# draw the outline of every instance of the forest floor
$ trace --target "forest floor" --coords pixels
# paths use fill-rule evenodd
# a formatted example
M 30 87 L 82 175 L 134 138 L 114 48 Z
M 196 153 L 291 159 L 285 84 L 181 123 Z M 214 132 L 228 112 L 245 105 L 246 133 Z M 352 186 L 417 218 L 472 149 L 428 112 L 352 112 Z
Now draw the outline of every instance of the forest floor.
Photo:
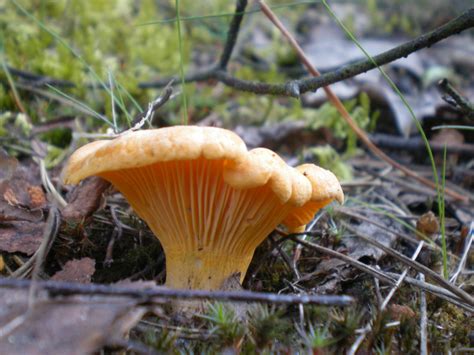
M 269 2 L 271 11 L 261 11 L 259 3 L 216 1 L 198 5 L 190 1 L 120 1 L 111 9 L 109 1 L 10 1 L 0 7 L 1 54 L 0 98 L 0 352 L 14 354 L 119 353 L 307 353 L 468 353 L 474 351 L 473 317 L 474 153 L 474 10 L 467 1 L 442 2 L 370 1 L 363 3 L 314 1 L 289 3 Z M 94 139 L 112 139 L 127 131 L 171 126 L 181 124 L 221 127 L 236 132 L 250 149 L 260 146 L 274 150 L 291 166 L 312 162 L 336 173 L 345 194 L 345 204 L 334 203 L 319 211 L 304 233 L 290 234 L 281 225 L 258 247 L 243 282 L 217 291 L 171 290 L 162 286 L 166 279 L 165 256 L 160 242 L 117 190 L 99 177 L 88 178 L 76 187 L 63 184 L 62 172 L 73 151 Z M 268 20 L 278 17 L 300 47 L 291 46 L 276 25 Z M 180 311 L 173 305 L 186 299 L 201 305 Z

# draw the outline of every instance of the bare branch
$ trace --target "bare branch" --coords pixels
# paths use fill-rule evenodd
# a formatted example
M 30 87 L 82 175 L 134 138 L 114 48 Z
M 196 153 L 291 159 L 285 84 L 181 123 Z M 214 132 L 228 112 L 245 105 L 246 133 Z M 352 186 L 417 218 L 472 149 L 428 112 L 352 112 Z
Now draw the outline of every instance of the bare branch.
M 377 67 L 407 56 L 423 48 L 429 47 L 436 43 L 470 28 L 474 27 L 474 8 L 471 8 L 459 16 L 434 30 L 405 43 L 373 57 L 375 64 L 369 59 L 361 60 L 314 78 L 306 78 L 281 84 L 270 84 L 261 82 L 242 80 L 234 77 L 224 72 L 217 66 L 204 71 L 192 74 L 185 78 L 187 82 L 200 81 L 205 81 L 211 79 L 215 79 L 225 84 L 238 90 L 261 94 L 297 97 L 296 92 L 300 94 L 316 90 L 320 88 L 355 76 L 373 69 Z M 139 84 L 141 88 L 163 87 L 168 82 L 170 78 L 166 78 L 158 81 Z
M 343 296 L 325 295 L 293 295 L 268 293 L 245 291 L 217 291 L 197 290 L 171 289 L 163 287 L 157 287 L 141 289 L 123 286 L 100 284 L 86 284 L 67 282 L 49 281 L 37 281 L 36 285 L 38 289 L 42 289 L 47 291 L 52 295 L 76 295 L 80 294 L 105 295 L 111 295 L 121 297 L 128 297 L 140 299 L 142 303 L 156 303 L 157 299 L 193 299 L 240 302 L 255 302 L 289 304 L 316 304 L 330 306 L 344 306 L 351 305 L 354 301 L 353 297 L 342 295 Z M 28 288 L 31 284 L 31 280 L 21 279 L 0 279 L 0 288 Z
M 219 62 L 218 68 L 225 71 L 228 63 L 231 57 L 238 35 L 240 29 L 240 25 L 242 21 L 244 15 L 243 13 L 247 5 L 247 0 L 238 0 L 236 5 L 235 12 L 231 21 L 227 35 L 227 38 L 224 49 Z

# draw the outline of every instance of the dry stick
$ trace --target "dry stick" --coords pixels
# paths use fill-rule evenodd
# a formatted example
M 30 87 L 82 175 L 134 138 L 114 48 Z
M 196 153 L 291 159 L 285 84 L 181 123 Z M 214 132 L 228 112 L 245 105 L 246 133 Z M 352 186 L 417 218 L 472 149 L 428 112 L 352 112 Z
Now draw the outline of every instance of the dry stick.
M 282 241 L 289 239 L 306 247 L 314 250 L 320 253 L 329 255 L 335 258 L 345 261 L 350 265 L 375 277 L 390 284 L 395 284 L 395 280 L 401 276 L 395 273 L 383 272 L 361 262 L 351 257 L 328 248 L 306 241 L 299 239 L 297 235 L 288 235 L 281 231 L 277 232 L 284 237 L 281 240 Z M 444 288 L 408 277 L 406 277 L 404 281 L 409 284 L 415 286 L 433 294 L 434 295 L 447 301 L 470 312 L 474 312 L 474 307 L 464 304 L 462 299 Z
M 469 306 L 462 300 L 460 298 L 444 288 L 436 285 L 407 276 L 404 281 L 408 284 L 414 287 L 421 289 L 447 301 L 459 307 L 464 309 L 469 312 L 474 313 L 474 307 Z M 385 272 L 386 275 L 390 277 L 398 278 L 400 275 L 396 273 L 389 272 Z
M 468 256 L 470 251 L 474 236 L 474 221 L 470 223 L 470 228 L 465 241 L 464 251 L 460 261 L 458 267 L 453 275 L 450 280 L 451 283 L 455 284 L 457 280 L 457 278 L 462 271 L 465 265 Z
M 468 100 L 464 97 L 451 85 L 447 79 L 442 79 L 438 84 L 439 88 L 446 93 L 450 97 L 442 97 L 446 102 L 461 110 L 469 119 L 474 120 L 474 105 Z
M 381 311 L 385 310 L 386 307 L 396 291 L 404 280 L 407 275 L 409 269 L 407 268 L 406 268 L 401 275 L 397 281 L 395 285 L 390 291 L 386 298 L 382 304 L 381 309 Z M 411 259 L 411 260 L 415 261 L 421 251 L 424 244 L 424 243 L 425 242 L 421 241 L 418 246 Z
M 35 254 L 36 256 L 34 260 L 34 263 L 32 275 L 31 286 L 29 290 L 28 305 L 28 309 L 31 310 L 33 308 L 37 290 L 38 290 L 37 283 L 39 279 L 39 275 L 42 269 L 43 264 L 52 246 L 59 229 L 60 223 L 60 217 L 58 209 L 53 205 L 50 209 L 45 228 L 43 232 L 42 241 L 40 246 Z
M 408 242 L 415 244 L 419 242 L 417 239 L 409 235 L 396 231 L 394 231 L 380 223 L 379 223 L 374 220 L 360 214 L 352 211 L 348 208 L 344 207 L 336 207 L 335 211 L 344 215 L 350 217 L 360 220 L 373 225 L 385 231 L 403 239 Z M 433 250 L 441 250 L 441 248 L 433 242 L 425 235 L 422 233 L 417 231 L 416 234 L 418 236 L 428 243 L 426 246 Z
M 406 268 L 400 276 L 394 286 L 390 291 L 383 302 L 378 312 L 383 312 L 393 296 L 404 280 L 408 272 L 409 268 Z M 363 328 L 362 332 L 353 344 L 348 352 L 348 355 L 354 355 L 365 338 L 367 334 L 371 331 L 372 327 L 371 322 L 373 321 L 369 321 L 365 327 Z M 411 259 L 416 260 L 425 242 L 421 241 L 418 246 L 413 255 Z
M 427 304 L 425 292 L 422 290 L 420 290 L 420 355 L 428 355 L 427 344 Z M 421 272 L 419 275 L 420 281 L 424 282 L 425 280 L 424 276 Z
M 346 122 L 356 134 L 361 141 L 365 144 L 367 148 L 380 158 L 397 169 L 416 180 L 437 190 L 437 185 L 430 180 L 421 176 L 389 157 L 374 144 L 372 142 L 365 132 L 361 129 L 353 119 L 342 103 L 329 86 L 324 86 L 323 88 L 329 100 L 336 108 Z M 261 7 L 262 11 L 268 18 L 282 33 L 287 39 L 300 58 L 307 70 L 315 77 L 319 77 L 321 74 L 312 64 L 304 52 L 290 32 L 285 27 L 269 7 L 265 3 L 263 0 L 257 0 Z M 445 188 L 445 193 L 458 200 L 466 202 L 469 200 L 466 197 L 450 189 Z
M 48 220 L 44 230 L 41 244 L 37 251 L 33 255 L 30 259 L 19 268 L 12 273 L 12 277 L 25 277 L 31 270 L 31 268 L 35 266 L 35 262 L 42 257 L 43 253 L 48 253 L 53 243 L 59 229 L 60 223 L 60 216 L 55 207 L 52 207 L 50 211 L 50 215 L 48 216 Z M 44 251 L 43 248 L 47 248 Z
M 68 282 L 49 281 L 38 281 L 37 286 L 43 290 L 48 292 L 52 295 L 106 295 L 122 297 L 128 297 L 140 299 L 142 303 L 162 303 L 164 299 L 195 299 L 240 302 L 255 302 L 285 304 L 315 304 L 329 306 L 345 306 L 352 305 L 354 301 L 352 297 L 344 295 L 340 296 L 328 295 L 285 295 L 278 294 L 247 291 L 215 291 L 199 290 L 171 289 L 163 287 L 157 287 L 142 289 L 114 285 L 96 284 L 84 284 Z M 24 279 L 0 279 L 0 288 L 27 288 L 31 286 L 31 281 Z
M 327 73 L 319 77 L 305 78 L 298 80 L 293 80 L 285 83 L 277 84 L 271 84 L 263 82 L 243 80 L 235 77 L 222 70 L 216 65 L 204 70 L 189 75 L 185 77 L 185 82 L 204 81 L 212 79 L 218 80 L 228 86 L 238 90 L 250 92 L 263 95 L 271 95 L 288 96 L 299 98 L 300 94 L 316 90 L 322 87 L 347 79 L 351 78 L 359 74 L 364 73 L 377 67 L 371 59 L 363 59 L 354 63 L 350 63 Z M 459 16 L 439 27 L 414 39 L 375 56 L 372 58 L 379 66 L 390 63 L 396 60 L 409 55 L 421 49 L 428 47 L 453 35 L 461 32 L 474 26 L 474 7 L 466 11 Z M 161 80 L 139 84 L 139 88 L 153 88 L 165 86 L 170 78 L 166 78 Z
M 340 223 L 348 230 L 361 239 L 372 245 L 373 245 L 382 250 L 389 255 L 396 258 L 402 262 L 408 265 L 418 271 L 433 279 L 440 285 L 446 288 L 450 291 L 455 294 L 462 299 L 472 306 L 474 305 L 474 301 L 473 297 L 466 292 L 460 288 L 450 283 L 441 276 L 427 267 L 417 262 L 412 260 L 408 257 L 393 249 L 384 245 L 377 241 L 363 234 L 356 229 L 344 222 Z

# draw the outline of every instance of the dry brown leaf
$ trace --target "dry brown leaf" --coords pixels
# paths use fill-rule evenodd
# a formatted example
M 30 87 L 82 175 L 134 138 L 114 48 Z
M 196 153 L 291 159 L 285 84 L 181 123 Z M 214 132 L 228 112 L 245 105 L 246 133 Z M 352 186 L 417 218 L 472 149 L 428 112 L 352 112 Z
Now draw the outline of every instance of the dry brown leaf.
M 68 204 L 62 211 L 63 218 L 67 220 L 81 220 L 88 217 L 98 210 L 102 204 L 104 199 L 103 196 L 104 192 L 110 187 L 110 183 L 98 177 L 91 177 L 82 181 L 82 184 L 75 188 L 71 194 L 70 198 L 68 200 Z
M 41 242 L 43 235 L 43 231 L 45 224 L 44 222 L 15 221 L 7 224 L 0 224 L 0 250 L 11 253 L 20 252 L 31 256 L 38 248 Z
M 30 199 L 30 207 L 33 209 L 42 208 L 46 206 L 47 204 L 46 196 L 43 190 L 40 186 L 34 186 L 30 185 L 27 189 Z
M 49 299 L 46 293 L 40 292 L 33 308 L 28 311 L 28 289 L 0 289 L 0 335 L 0 345 L 1 353 L 10 355 L 21 354 L 37 355 L 44 354 L 88 354 L 97 351 L 106 345 L 123 342 L 129 330 L 140 320 L 147 310 L 145 307 L 137 306 L 136 301 L 123 297 L 101 296 L 74 296 Z
M 71 260 L 66 263 L 62 269 L 50 278 L 57 281 L 66 281 L 82 283 L 90 283 L 91 278 L 95 271 L 95 260 L 87 257 L 77 260 Z
M 39 222 L 43 220 L 43 214 L 41 210 L 30 211 L 26 209 L 10 205 L 9 203 L 0 199 L 0 223 L 5 222 L 18 221 Z M 0 234 L 1 232 L 1 226 L 0 228 Z

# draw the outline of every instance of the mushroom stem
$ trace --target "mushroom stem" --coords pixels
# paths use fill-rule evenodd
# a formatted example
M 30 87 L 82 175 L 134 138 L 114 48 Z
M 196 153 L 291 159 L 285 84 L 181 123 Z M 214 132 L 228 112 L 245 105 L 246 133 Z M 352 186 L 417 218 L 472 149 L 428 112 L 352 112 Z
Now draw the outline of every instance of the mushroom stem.
M 187 253 L 184 257 L 181 251 L 174 251 L 166 250 L 166 286 L 178 289 L 192 289 L 215 290 L 222 289 L 223 283 L 232 275 L 236 273 L 240 273 L 240 282 L 242 282 L 253 255 L 254 254 L 240 255 L 231 252 L 227 253 L 221 253 L 197 251 Z

